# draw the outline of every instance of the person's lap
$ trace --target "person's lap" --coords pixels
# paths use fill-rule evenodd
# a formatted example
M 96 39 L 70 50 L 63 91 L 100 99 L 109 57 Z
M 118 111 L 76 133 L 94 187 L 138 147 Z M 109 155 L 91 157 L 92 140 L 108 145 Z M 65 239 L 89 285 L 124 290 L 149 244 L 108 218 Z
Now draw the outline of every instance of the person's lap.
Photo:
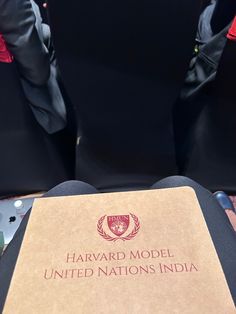
M 31 211 L 29 210 L 22 221 L 13 239 L 9 244 L 6 250 L 0 259 L 0 314 L 2 311 L 3 307 L 14 269 L 17 258 L 21 245 L 24 235 Z M 43 197 L 52 197 L 61 196 L 72 195 L 93 194 L 99 192 L 95 188 L 88 184 L 83 182 L 77 181 L 67 181 L 67 182 L 60 184 L 49 191 L 45 193 Z
M 236 262 L 236 233 L 233 228 L 224 211 L 219 204 L 210 191 L 207 190 L 197 183 L 189 178 L 175 176 L 177 177 L 169 177 L 161 180 L 152 186 L 152 188 L 166 188 L 184 186 L 188 186 L 192 187 L 195 191 L 199 201 L 202 211 L 204 217 L 210 234 L 216 250 L 232 295 L 236 305 L 236 272 L 235 268 Z M 191 207 L 190 209 L 190 216 L 191 214 Z
M 209 191 L 190 179 L 183 177 L 176 176 L 163 179 L 152 185 L 150 188 L 153 189 L 167 188 L 183 186 L 191 186 L 195 191 L 202 209 L 203 214 L 205 219 L 214 244 L 220 260 L 229 286 L 235 303 L 236 303 L 236 270 L 234 273 L 234 268 L 236 264 L 236 235 L 223 210 Z M 30 214 L 30 210 L 23 220 L 13 239 L 0 260 L 0 312 L 2 310 L 12 275 L 28 221 Z M 47 197 L 73 195 L 90 194 L 98 193 L 99 191 L 94 187 L 86 183 L 78 181 L 68 181 L 55 187 L 45 194 L 43 197 Z M 191 216 L 191 207 L 189 213 Z

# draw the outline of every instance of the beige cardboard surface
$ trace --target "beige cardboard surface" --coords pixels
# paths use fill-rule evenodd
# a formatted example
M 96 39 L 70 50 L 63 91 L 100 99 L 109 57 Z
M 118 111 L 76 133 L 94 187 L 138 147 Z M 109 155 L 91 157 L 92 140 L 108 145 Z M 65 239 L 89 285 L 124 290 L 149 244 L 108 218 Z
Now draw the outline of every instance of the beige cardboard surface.
M 36 200 L 31 215 L 3 313 L 90 313 L 197 313 L 231 314 L 236 312 L 223 273 L 194 192 L 191 188 L 179 188 L 158 190 L 61 197 Z

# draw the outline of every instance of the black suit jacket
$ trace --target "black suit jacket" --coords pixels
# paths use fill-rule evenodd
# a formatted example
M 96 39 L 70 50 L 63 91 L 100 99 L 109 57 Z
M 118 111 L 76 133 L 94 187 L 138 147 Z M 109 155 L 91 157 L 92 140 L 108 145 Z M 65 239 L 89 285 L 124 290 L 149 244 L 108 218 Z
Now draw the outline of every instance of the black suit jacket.
M 0 0 L 0 32 L 3 36 L 17 64 L 21 78 L 23 89 L 36 119 L 45 130 L 49 133 L 54 133 L 64 128 L 66 124 L 66 114 L 65 105 L 58 84 L 55 64 L 55 60 L 50 60 L 50 56 L 48 48 L 45 43 L 50 43 L 50 31 L 47 25 L 43 24 L 38 6 L 31 0 Z

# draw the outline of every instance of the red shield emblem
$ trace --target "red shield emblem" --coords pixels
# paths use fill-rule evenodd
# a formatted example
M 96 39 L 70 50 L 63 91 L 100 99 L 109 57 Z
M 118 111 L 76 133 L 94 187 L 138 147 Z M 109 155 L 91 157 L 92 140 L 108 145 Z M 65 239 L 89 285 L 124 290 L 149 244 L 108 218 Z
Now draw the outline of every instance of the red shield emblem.
M 110 231 L 117 236 L 120 236 L 124 234 L 128 228 L 129 226 L 129 215 L 119 215 L 115 216 L 107 216 L 107 221 Z
M 140 224 L 139 220 L 137 216 L 131 213 L 128 215 L 122 215 L 110 216 L 104 215 L 100 217 L 97 223 L 97 230 L 99 235 L 106 240 L 116 242 L 117 240 L 121 240 L 124 241 L 133 239 L 137 234 L 138 233 L 140 228 Z M 113 237 L 103 229 L 103 225 L 106 218 L 107 218 L 107 225 L 112 233 L 117 237 Z M 127 230 L 129 228 L 130 222 L 130 218 L 131 216 L 133 228 L 129 233 L 124 236 L 122 236 Z

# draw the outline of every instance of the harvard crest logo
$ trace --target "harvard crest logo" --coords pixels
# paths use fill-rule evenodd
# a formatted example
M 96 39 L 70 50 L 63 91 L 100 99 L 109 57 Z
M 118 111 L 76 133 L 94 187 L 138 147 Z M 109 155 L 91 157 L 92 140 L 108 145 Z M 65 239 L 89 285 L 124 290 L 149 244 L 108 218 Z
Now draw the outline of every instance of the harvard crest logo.
M 138 218 L 138 217 L 133 214 L 130 213 L 129 215 L 123 215 L 109 216 L 105 215 L 101 217 L 98 221 L 97 226 L 97 230 L 100 236 L 104 238 L 105 240 L 109 241 L 126 240 L 130 240 L 136 236 L 140 228 L 140 224 Z M 131 232 L 128 233 L 128 230 L 130 226 L 130 216 L 132 219 L 132 227 Z M 110 232 L 114 233 L 112 234 L 114 235 L 109 235 Z M 126 231 L 127 233 L 129 234 L 125 235 Z M 112 236 L 115 235 L 116 237 Z

